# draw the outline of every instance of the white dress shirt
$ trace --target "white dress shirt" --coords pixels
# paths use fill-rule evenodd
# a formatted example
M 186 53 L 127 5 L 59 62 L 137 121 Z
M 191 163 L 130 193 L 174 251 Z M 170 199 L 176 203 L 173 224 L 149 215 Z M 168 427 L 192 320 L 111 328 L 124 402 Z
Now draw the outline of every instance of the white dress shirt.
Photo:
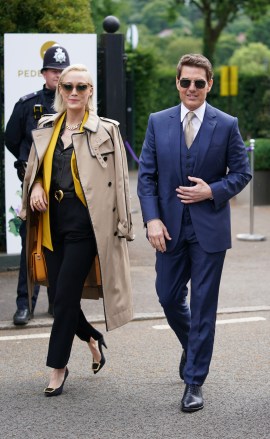
M 206 106 L 206 102 L 204 102 L 200 107 L 195 110 L 192 110 L 195 116 L 192 118 L 191 122 L 193 126 L 194 132 L 194 140 L 199 130 L 204 117 Z M 187 118 L 186 116 L 191 110 L 187 109 L 184 105 L 185 104 L 181 103 L 181 122 L 183 125 L 183 131 L 185 128 L 185 126 L 187 122 Z

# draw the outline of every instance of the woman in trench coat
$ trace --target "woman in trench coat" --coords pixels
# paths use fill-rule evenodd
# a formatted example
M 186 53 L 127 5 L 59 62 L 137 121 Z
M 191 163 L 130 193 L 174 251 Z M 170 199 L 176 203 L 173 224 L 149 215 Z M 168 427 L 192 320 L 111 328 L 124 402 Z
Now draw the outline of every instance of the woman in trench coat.
M 52 368 L 48 387 L 43 391 L 47 397 L 60 395 L 69 372 L 67 366 L 75 334 L 88 344 L 93 357 L 92 369 L 95 374 L 104 366 L 105 359 L 102 347 L 106 347 L 103 335 L 87 322 L 80 305 L 81 297 L 96 298 L 103 297 L 106 326 L 108 331 L 125 324 L 132 319 L 132 306 L 130 272 L 127 242 L 134 239 L 132 227 L 127 162 L 124 148 L 117 122 L 96 116 L 92 106 L 93 86 L 91 76 L 84 65 L 71 65 L 62 72 L 56 92 L 54 107 L 57 113 L 53 115 L 44 116 L 40 121 L 38 129 L 33 131 L 33 143 L 30 154 L 24 182 L 21 218 L 27 221 L 27 252 L 29 297 L 33 291 L 33 281 L 31 273 L 31 255 L 35 238 L 38 218 L 42 216 L 43 226 L 43 236 L 42 241 L 48 272 L 48 283 L 54 295 L 54 319 L 50 339 L 46 365 Z

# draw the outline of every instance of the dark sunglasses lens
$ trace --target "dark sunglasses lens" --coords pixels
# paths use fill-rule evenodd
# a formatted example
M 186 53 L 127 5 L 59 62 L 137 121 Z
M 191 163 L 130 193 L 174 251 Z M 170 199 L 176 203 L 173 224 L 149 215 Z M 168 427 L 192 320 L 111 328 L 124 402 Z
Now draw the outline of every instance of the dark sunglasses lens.
M 195 86 L 197 89 L 201 89 L 205 88 L 206 82 L 207 81 L 201 80 L 195 80 Z
M 191 82 L 189 79 L 181 79 L 180 82 L 180 86 L 183 88 L 188 88 L 190 86 Z
M 63 83 L 61 84 L 63 88 L 67 91 L 72 91 L 73 90 L 73 86 L 70 84 L 65 84 Z
M 196 89 L 203 89 L 205 87 L 206 83 L 206 81 L 202 80 L 196 80 L 194 81 Z M 181 79 L 180 82 L 180 86 L 183 88 L 188 88 L 191 84 L 191 80 L 187 79 Z
M 78 84 L 80 85 L 76 85 L 75 87 L 77 91 L 78 92 L 82 92 L 86 90 L 88 86 L 87 84 Z M 73 90 L 74 86 L 71 84 L 67 84 L 63 83 L 61 84 L 64 89 L 69 92 L 71 92 Z
M 76 89 L 79 93 L 81 90 L 81 92 L 86 90 L 88 86 L 89 85 L 83 84 L 79 85 L 78 86 L 77 84 Z

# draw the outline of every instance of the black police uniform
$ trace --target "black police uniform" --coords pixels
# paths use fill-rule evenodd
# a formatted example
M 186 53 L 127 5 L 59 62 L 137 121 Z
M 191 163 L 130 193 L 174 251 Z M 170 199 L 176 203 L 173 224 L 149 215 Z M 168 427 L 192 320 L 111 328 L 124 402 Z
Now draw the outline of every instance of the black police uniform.
M 27 162 L 32 143 L 32 130 L 37 128 L 38 121 L 43 114 L 50 114 L 55 113 L 53 106 L 55 91 L 49 89 L 44 85 L 42 90 L 32 93 L 21 98 L 16 104 L 6 127 L 5 138 L 5 143 L 7 148 L 17 159 L 14 164 L 19 178 L 23 182 Z M 26 255 L 26 222 L 22 222 L 20 229 L 20 233 L 22 244 L 19 276 L 17 290 L 17 310 L 13 318 L 15 324 L 26 324 L 31 316 L 29 312 L 27 282 Z M 41 73 L 46 69 L 63 70 L 70 65 L 69 55 L 65 49 L 58 45 L 54 45 L 45 51 Z M 32 300 L 32 310 L 34 310 L 40 286 L 36 286 Z M 52 309 L 53 297 L 50 297 L 50 291 L 48 288 L 49 308 L 49 312 L 52 313 Z
M 15 105 L 14 109 L 6 127 L 5 138 L 5 144 L 9 151 L 15 156 L 17 160 L 14 165 L 17 169 L 19 179 L 23 181 L 26 166 L 32 143 L 32 130 L 37 128 L 38 119 L 44 114 L 50 114 L 55 112 L 52 106 L 54 101 L 55 91 L 47 88 L 44 85 L 42 90 L 29 94 L 21 98 Z M 29 308 L 28 301 L 27 278 L 25 245 L 26 239 L 26 222 L 22 221 L 20 228 L 20 233 L 22 245 L 21 252 L 20 266 L 17 290 L 17 297 L 16 302 L 18 310 L 24 310 Z M 32 309 L 34 310 L 40 286 L 35 286 L 34 293 L 32 300 Z M 49 296 L 49 308 L 52 301 Z
M 32 143 L 32 130 L 37 128 L 38 119 L 44 114 L 50 114 L 55 112 L 52 106 L 54 101 L 55 91 L 47 88 L 44 85 L 42 90 L 29 94 L 21 98 L 15 105 L 11 116 L 6 126 L 5 141 L 6 146 L 11 153 L 20 161 L 27 162 Z

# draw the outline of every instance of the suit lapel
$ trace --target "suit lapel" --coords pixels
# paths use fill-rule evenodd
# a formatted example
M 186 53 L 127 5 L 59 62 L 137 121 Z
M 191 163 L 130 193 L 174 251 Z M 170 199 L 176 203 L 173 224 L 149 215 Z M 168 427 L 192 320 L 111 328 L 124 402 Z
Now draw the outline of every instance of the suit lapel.
M 199 135 L 200 133 L 198 153 L 193 173 L 196 177 L 200 175 L 200 170 L 202 166 L 208 150 L 210 146 L 212 138 L 213 132 L 217 123 L 216 118 L 216 114 L 213 108 L 208 104 L 206 104 L 206 108 L 204 118 L 200 130 Z
M 180 164 L 180 158 L 181 136 L 181 132 L 180 127 L 181 123 L 180 112 L 180 105 L 176 106 L 178 107 L 174 107 L 169 115 L 168 129 L 169 131 L 169 144 L 172 157 L 172 160 L 174 164 L 176 173 L 177 173 L 178 179 L 182 182 L 181 174 L 180 169 L 181 169 Z

